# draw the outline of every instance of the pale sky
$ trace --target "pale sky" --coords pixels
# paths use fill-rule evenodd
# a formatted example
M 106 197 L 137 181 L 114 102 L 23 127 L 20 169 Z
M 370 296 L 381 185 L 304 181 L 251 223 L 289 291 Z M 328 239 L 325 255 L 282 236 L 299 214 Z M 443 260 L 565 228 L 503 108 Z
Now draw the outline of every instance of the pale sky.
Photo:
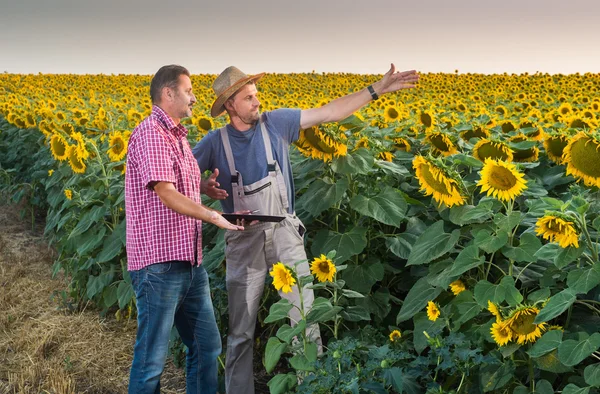
M 380 0 L 359 1 L 345 0 L 241 0 L 221 1 L 189 0 L 0 0 L 0 71 L 13 73 L 152 74 L 162 65 L 175 63 L 185 66 L 194 74 L 219 72 L 232 64 L 249 74 L 261 72 L 329 72 L 384 73 L 393 61 L 400 70 L 415 69 L 421 72 L 441 72 L 516 73 L 541 71 L 551 73 L 600 72 L 600 0 L 418 0 L 408 1 Z

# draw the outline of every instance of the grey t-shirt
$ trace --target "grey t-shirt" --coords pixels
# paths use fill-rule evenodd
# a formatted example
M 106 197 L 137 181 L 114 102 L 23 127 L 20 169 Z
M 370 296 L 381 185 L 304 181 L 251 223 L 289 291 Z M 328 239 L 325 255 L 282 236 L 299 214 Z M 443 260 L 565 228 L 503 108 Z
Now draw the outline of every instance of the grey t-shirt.
M 300 109 L 278 109 L 270 112 L 265 112 L 261 116 L 271 140 L 273 156 L 278 163 L 284 177 L 290 205 L 288 209 L 288 213 L 293 213 L 295 200 L 293 178 L 289 155 L 289 145 L 299 138 L 300 122 Z M 262 179 L 268 175 L 266 154 L 260 127 L 258 123 L 252 128 L 243 132 L 238 131 L 230 123 L 226 126 L 234 158 L 235 168 L 242 176 L 244 185 L 249 185 Z M 221 200 L 223 211 L 227 213 L 234 213 L 231 182 L 231 176 L 219 130 L 213 130 L 200 140 L 192 150 L 201 171 L 219 169 L 219 175 L 217 179 L 221 188 L 226 190 L 229 196 L 226 200 Z

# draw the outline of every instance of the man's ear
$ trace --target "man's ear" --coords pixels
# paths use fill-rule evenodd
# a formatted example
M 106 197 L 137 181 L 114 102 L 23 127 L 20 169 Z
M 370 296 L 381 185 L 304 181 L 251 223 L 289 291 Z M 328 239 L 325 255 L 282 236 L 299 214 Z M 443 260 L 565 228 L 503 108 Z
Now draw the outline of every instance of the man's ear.
M 161 95 L 162 99 L 169 102 L 172 101 L 174 94 L 173 90 L 170 87 L 166 86 L 162 88 Z

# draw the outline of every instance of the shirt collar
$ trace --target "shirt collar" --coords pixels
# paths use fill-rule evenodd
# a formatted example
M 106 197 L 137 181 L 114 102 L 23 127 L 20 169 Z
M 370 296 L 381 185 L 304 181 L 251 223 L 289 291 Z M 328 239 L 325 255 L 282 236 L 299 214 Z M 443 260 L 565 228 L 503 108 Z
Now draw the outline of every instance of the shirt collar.
M 152 110 L 152 115 L 160 121 L 166 128 L 170 132 L 177 137 L 186 136 L 188 133 L 188 131 L 181 123 L 177 125 L 169 115 L 161 108 L 157 105 L 153 105 Z

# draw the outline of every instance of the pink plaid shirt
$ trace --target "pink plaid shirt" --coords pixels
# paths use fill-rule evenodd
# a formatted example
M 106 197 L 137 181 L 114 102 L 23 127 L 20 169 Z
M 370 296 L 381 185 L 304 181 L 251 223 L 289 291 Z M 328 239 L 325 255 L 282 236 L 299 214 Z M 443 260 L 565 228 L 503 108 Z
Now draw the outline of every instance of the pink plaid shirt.
M 172 182 L 179 192 L 196 202 L 200 203 L 200 171 L 187 140 L 187 129 L 181 124 L 177 125 L 159 106 L 153 106 L 152 113 L 135 128 L 129 140 L 125 184 L 126 231 L 126 247 L 128 263 L 128 270 L 133 271 L 155 263 L 178 260 L 201 263 L 201 221 L 177 213 L 164 205 L 151 186 L 158 181 Z

